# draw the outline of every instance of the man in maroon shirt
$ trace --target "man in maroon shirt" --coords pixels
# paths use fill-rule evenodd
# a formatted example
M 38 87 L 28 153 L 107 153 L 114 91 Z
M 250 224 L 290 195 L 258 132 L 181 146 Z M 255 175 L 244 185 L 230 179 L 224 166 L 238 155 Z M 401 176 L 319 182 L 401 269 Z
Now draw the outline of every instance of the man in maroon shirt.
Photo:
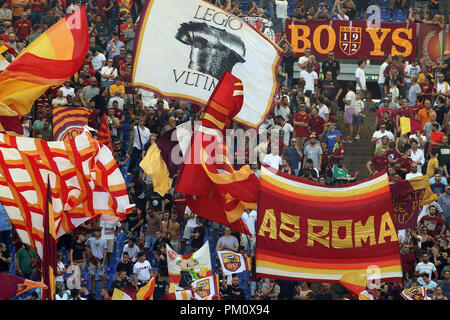
M 316 108 L 312 108 L 311 111 L 310 119 L 309 120 L 309 124 L 310 132 L 314 132 L 322 138 L 324 131 L 325 120 L 320 116 L 318 114 L 318 109 Z
M 396 122 L 397 128 L 400 128 L 400 117 L 407 117 L 413 119 L 414 119 L 415 111 L 414 109 L 409 106 L 409 101 L 407 98 L 403 98 L 401 102 L 401 107 L 397 110 L 396 115 Z
M 401 165 L 399 173 L 402 177 L 404 180 L 405 178 L 407 173 L 411 172 L 411 163 L 413 162 L 410 156 L 411 156 L 411 149 L 407 149 L 406 152 L 397 160 L 399 161 Z
M 416 259 L 414 254 L 410 252 L 410 247 L 409 249 L 408 245 L 403 245 L 400 251 L 401 255 L 400 255 L 402 266 L 403 274 L 405 278 L 409 279 L 413 278 L 416 264 Z
M 442 236 L 445 232 L 445 225 L 440 217 L 436 215 L 437 211 L 436 207 L 433 205 L 429 205 L 429 215 L 426 215 L 421 218 L 418 224 L 420 226 L 426 226 L 428 229 L 428 233 L 434 238 L 439 234 Z M 438 230 L 441 229 L 440 231 Z
M 372 175 L 386 168 L 386 167 L 389 162 L 389 161 L 386 154 L 387 152 L 386 148 L 382 147 L 384 148 L 381 148 L 379 153 L 374 155 L 367 163 L 366 166 L 370 174 Z M 370 168 L 373 164 L 374 169 Z
M 295 114 L 293 120 L 295 135 L 297 142 L 298 147 L 304 148 L 303 147 L 303 145 L 307 138 L 309 133 L 308 130 L 309 123 L 310 117 L 305 111 L 306 109 L 306 104 L 302 103 L 299 105 L 300 111 Z
M 16 34 L 19 40 L 26 40 L 30 34 L 32 25 L 31 21 L 27 18 L 27 13 L 23 12 L 20 17 L 21 18 L 14 23 L 14 28 L 16 32 Z
M 375 124 L 375 128 L 377 128 L 378 124 L 383 118 L 383 112 L 385 111 L 389 111 L 391 119 L 395 116 L 395 111 L 390 106 L 390 99 L 387 97 L 383 99 L 383 105 L 379 107 L 379 108 L 376 113 Z

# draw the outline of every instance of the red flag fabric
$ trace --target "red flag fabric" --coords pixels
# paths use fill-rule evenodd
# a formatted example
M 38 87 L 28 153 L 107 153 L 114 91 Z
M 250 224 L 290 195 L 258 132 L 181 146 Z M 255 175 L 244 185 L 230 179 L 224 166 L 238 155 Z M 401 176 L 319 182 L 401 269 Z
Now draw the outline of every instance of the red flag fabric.
M 107 115 L 103 112 L 102 120 L 98 133 L 97 139 L 100 144 L 104 144 L 105 145 L 114 153 L 113 149 L 109 127 L 107 119 Z
M 50 179 L 49 177 L 47 187 L 46 208 L 44 216 L 44 235 L 43 248 L 42 271 L 42 282 L 49 288 L 42 291 L 42 300 L 54 300 L 56 285 L 57 257 L 57 253 L 56 236 L 54 218 L 53 210 L 51 202 L 52 202 L 52 198 L 50 184 Z
M 186 202 L 193 212 L 200 216 L 224 225 L 228 225 L 237 231 L 249 234 L 248 230 L 242 221 L 241 216 L 244 210 L 256 208 L 259 181 L 248 165 L 243 166 L 240 170 L 236 171 L 232 164 L 232 158 L 224 144 L 224 134 L 234 117 L 241 110 L 243 99 L 243 86 L 239 79 L 226 72 L 220 80 L 210 98 L 203 114 L 201 124 L 196 130 L 193 136 L 190 148 L 187 152 L 180 170 L 180 174 L 177 180 L 176 191 L 186 195 Z
M 39 287 L 44 289 L 48 287 L 44 283 L 32 281 L 21 277 L 16 276 L 6 273 L 0 272 L 0 300 L 7 300 L 12 298 L 15 296 L 25 292 L 31 289 Z

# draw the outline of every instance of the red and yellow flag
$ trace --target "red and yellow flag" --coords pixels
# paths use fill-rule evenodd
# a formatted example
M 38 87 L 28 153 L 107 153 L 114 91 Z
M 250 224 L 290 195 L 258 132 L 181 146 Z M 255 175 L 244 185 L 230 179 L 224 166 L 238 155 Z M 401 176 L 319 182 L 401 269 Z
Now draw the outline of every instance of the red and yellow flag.
M 44 216 L 44 235 L 43 248 L 42 271 L 42 282 L 49 288 L 42 290 L 42 300 L 54 300 L 56 285 L 57 257 L 57 252 L 56 237 L 54 217 L 52 202 L 50 179 L 48 180 L 47 189 L 46 208 Z
M 153 300 L 153 295 L 155 286 L 156 276 L 153 276 L 147 284 L 139 289 L 136 295 L 136 300 Z
M 402 270 L 398 247 L 397 231 L 394 219 L 390 189 L 386 173 L 382 172 L 360 182 L 342 186 L 330 187 L 282 173 L 264 165 L 261 170 L 261 185 L 258 207 L 256 263 L 257 276 L 287 279 L 323 282 L 339 282 L 357 295 L 366 288 L 366 284 L 379 281 L 402 281 Z
M 43 33 L 22 52 L 17 57 L 0 75 L 0 116 L 22 116 L 28 114 L 33 103 L 39 97 L 51 86 L 58 86 L 71 77 L 78 71 L 84 61 L 89 48 L 89 38 L 86 9 L 82 7 L 59 21 Z
M 107 115 L 103 112 L 102 120 L 98 133 L 97 139 L 99 143 L 105 145 L 113 152 L 113 148 L 111 138 L 111 136 L 107 119 Z
M 83 127 L 87 125 L 90 116 L 93 110 L 81 107 L 54 107 L 52 110 L 53 114 L 52 118 L 53 134 L 53 141 L 61 141 L 73 138 L 80 134 L 84 131 Z
M 203 113 L 201 126 L 194 133 L 190 149 L 187 153 L 180 170 L 180 175 L 177 180 L 176 191 L 185 194 L 187 205 L 198 215 L 221 224 L 228 225 L 239 232 L 250 233 L 241 219 L 244 210 L 256 208 L 259 181 L 248 165 L 243 166 L 240 170 L 236 171 L 233 166 L 231 156 L 224 143 L 225 138 L 224 134 L 232 120 L 242 107 L 243 99 L 243 87 L 241 81 L 230 73 L 225 72 L 213 92 Z

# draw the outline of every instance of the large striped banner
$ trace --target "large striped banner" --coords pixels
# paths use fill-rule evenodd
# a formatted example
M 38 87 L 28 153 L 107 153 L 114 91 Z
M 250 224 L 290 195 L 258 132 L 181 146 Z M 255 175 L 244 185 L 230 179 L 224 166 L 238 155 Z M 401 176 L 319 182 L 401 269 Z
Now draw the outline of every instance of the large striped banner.
M 80 134 L 84 131 L 83 127 L 87 125 L 90 116 L 93 110 L 81 107 L 53 107 L 53 141 L 61 141 L 73 138 Z
M 99 144 L 87 131 L 70 140 L 51 142 L 39 139 L 11 136 L 0 134 L 0 200 L 17 232 L 23 242 L 31 245 L 42 258 L 44 235 L 43 220 L 45 209 L 47 185 L 50 178 L 52 204 L 56 236 L 59 237 L 89 219 L 99 217 L 110 222 L 116 222 L 121 219 L 125 219 L 127 214 L 131 212 L 131 207 L 124 179 L 111 152 L 108 147 Z
M 261 185 L 258 209 L 258 227 L 256 257 L 256 271 L 258 276 L 281 279 L 304 280 L 322 282 L 340 282 L 350 290 L 358 293 L 365 289 L 368 280 L 401 281 L 402 273 L 398 244 L 397 232 L 394 220 L 390 188 L 386 172 L 381 172 L 366 180 L 345 186 L 329 187 L 279 172 L 264 165 L 261 170 Z

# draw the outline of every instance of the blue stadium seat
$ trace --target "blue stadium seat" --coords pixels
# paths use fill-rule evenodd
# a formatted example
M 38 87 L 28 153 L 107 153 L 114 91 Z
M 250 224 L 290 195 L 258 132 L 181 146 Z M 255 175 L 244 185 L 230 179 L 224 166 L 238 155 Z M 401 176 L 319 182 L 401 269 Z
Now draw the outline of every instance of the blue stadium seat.
M 391 18 L 390 9 L 382 8 L 381 11 L 381 16 L 382 20 L 383 18 L 385 19 L 389 19 Z
M 378 0 L 378 4 L 380 7 L 381 8 L 390 8 L 390 0 Z

